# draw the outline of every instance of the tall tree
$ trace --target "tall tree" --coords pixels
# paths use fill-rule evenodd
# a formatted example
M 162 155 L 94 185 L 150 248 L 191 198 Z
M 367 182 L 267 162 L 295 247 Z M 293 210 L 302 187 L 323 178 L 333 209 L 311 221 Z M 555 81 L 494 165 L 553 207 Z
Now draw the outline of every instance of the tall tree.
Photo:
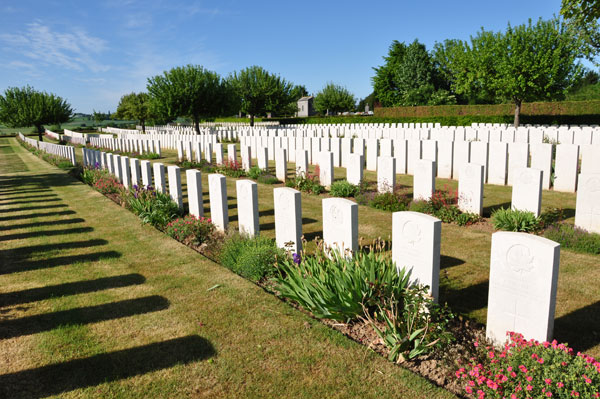
M 0 122 L 10 127 L 22 127 L 35 126 L 38 133 L 39 140 L 43 141 L 44 124 L 61 124 L 69 121 L 73 115 L 73 111 L 70 104 L 65 100 L 60 97 L 50 93 L 37 91 L 28 85 L 22 88 L 11 87 L 5 90 L 4 95 L 0 95 Z
M 292 101 L 291 93 L 292 91 L 292 85 L 284 79 L 277 75 L 270 73 L 261 67 L 257 66 L 252 66 L 234 73 L 230 76 L 229 80 L 237 95 L 241 101 L 240 110 L 251 117 L 250 123 L 253 127 L 255 115 L 263 115 L 269 112 L 276 114 L 283 113 Z
M 152 106 L 150 110 L 154 111 L 164 119 L 173 120 L 180 116 L 192 118 L 197 133 L 199 133 L 199 123 L 202 118 L 210 118 L 226 114 L 231 108 L 232 96 L 226 81 L 215 72 L 209 71 L 198 65 L 188 65 L 181 67 L 177 67 L 148 79 L 147 90 L 152 99 Z
M 351 111 L 355 109 L 356 100 L 353 94 L 348 91 L 345 87 L 333 83 L 329 83 L 315 96 L 314 103 L 315 109 L 319 112 L 325 114 L 330 112 L 337 113 L 335 112 Z
M 584 52 L 587 58 L 591 60 L 600 53 L 600 27 L 599 23 L 600 15 L 600 1 L 596 0 L 562 0 L 561 9 L 561 15 L 565 18 L 565 22 L 572 31 L 576 35 L 585 43 Z
M 116 111 L 116 116 L 121 119 L 130 119 L 139 121 L 142 127 L 143 134 L 145 131 L 145 122 L 151 118 L 150 98 L 147 93 L 142 92 L 140 93 L 132 93 L 122 96 Z
M 395 106 L 432 105 L 454 103 L 455 99 L 443 85 L 444 80 L 440 79 L 431 56 L 424 45 L 416 40 L 409 45 L 395 41 L 391 44 L 388 56 L 384 58 L 386 62 L 383 66 L 374 68 L 376 74 L 373 78 L 375 96 L 383 106 Z
M 452 88 L 457 94 L 472 95 L 474 90 L 490 93 L 499 101 L 512 101 L 515 106 L 514 125 L 519 126 L 521 103 L 529 101 L 562 99 L 569 88 L 580 76 L 582 68 L 577 59 L 582 56 L 582 41 L 574 36 L 558 18 L 547 21 L 539 20 L 535 25 L 530 21 L 526 24 L 513 27 L 509 25 L 505 33 L 494 33 L 482 30 L 476 36 L 471 38 L 471 43 L 456 41 L 446 42 L 446 64 L 443 69 L 450 78 Z

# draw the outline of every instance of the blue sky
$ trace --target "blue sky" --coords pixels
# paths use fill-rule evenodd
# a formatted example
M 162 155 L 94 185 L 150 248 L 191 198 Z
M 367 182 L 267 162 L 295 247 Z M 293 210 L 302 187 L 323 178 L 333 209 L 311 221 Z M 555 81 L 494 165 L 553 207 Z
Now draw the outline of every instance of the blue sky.
M 205 1 L 153 0 L 58 1 L 2 0 L 0 7 L 0 92 L 11 86 L 30 85 L 37 89 L 55 93 L 67 99 L 78 112 L 89 113 L 93 110 L 114 111 L 121 96 L 130 92 L 145 90 L 146 79 L 172 67 L 188 64 L 199 64 L 224 76 L 251 65 L 259 65 L 296 84 L 304 84 L 310 93 L 316 93 L 329 81 L 345 86 L 359 99 L 371 93 L 372 67 L 380 65 L 392 40 L 410 42 L 417 38 L 431 49 L 435 42 L 451 38 L 467 39 L 482 27 L 489 30 L 504 30 L 509 22 L 514 25 L 524 23 L 529 19 L 550 18 L 559 12 L 560 0 L 519 0 L 391 1 L 387 2 L 349 1 Z

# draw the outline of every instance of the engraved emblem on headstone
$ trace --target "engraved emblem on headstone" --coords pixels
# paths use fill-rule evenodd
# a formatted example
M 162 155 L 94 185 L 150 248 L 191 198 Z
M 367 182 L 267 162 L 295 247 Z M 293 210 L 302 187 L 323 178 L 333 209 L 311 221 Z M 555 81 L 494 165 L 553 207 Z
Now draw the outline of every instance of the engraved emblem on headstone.
M 512 270 L 517 273 L 531 272 L 535 266 L 535 260 L 531 253 L 531 250 L 527 246 L 520 244 L 515 244 L 510 247 L 506 253 L 506 265 Z

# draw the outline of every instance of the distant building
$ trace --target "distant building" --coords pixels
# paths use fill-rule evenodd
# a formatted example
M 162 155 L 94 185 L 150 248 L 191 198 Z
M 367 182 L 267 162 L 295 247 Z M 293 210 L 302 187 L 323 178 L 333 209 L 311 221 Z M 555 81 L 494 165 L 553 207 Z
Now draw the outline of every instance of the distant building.
M 304 96 L 306 97 L 301 97 L 297 102 L 297 113 L 298 117 L 304 117 L 311 116 L 315 114 L 313 106 L 313 101 L 314 97 L 312 96 Z

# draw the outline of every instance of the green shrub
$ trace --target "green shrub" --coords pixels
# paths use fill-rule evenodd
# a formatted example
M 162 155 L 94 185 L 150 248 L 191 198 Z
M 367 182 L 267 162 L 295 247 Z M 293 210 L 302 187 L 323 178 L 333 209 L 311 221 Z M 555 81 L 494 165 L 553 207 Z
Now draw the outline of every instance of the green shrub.
M 472 213 L 461 213 L 455 218 L 456 223 L 460 226 L 467 226 L 476 223 L 480 220 L 480 216 L 478 214 Z
M 270 277 L 274 275 L 277 269 L 277 263 L 282 259 L 286 257 L 285 253 L 282 249 L 278 248 L 274 240 L 264 237 L 256 237 L 250 238 L 235 234 L 228 238 L 226 242 L 224 243 L 219 257 L 222 264 L 236 273 L 251 280 L 256 281 L 266 277 Z
M 359 252 L 352 258 L 345 258 L 334 251 L 330 257 L 320 254 L 302 259 L 296 253 L 292 259 L 285 259 L 279 267 L 280 274 L 277 278 L 277 288 L 281 296 L 295 301 L 318 318 L 325 318 L 347 322 L 363 315 L 364 311 L 373 312 L 387 300 L 393 297 L 402 302 L 409 283 L 409 274 L 403 269 L 397 270 L 395 264 L 390 258 L 374 252 L 364 253 Z
M 92 168 L 86 168 L 88 167 L 84 168 L 80 177 L 81 177 L 82 182 L 91 186 L 93 186 L 99 178 L 103 177 L 108 174 L 108 173 L 100 169 Z
M 499 208 L 493 212 L 491 216 L 494 229 L 517 232 L 533 232 L 539 229 L 540 221 L 532 212 L 506 208 Z
M 278 180 L 275 176 L 268 174 L 264 175 L 261 175 L 257 180 L 257 182 L 264 184 L 276 184 L 280 183 L 279 178 Z
M 149 224 L 163 231 L 166 225 L 181 214 L 178 204 L 173 201 L 169 195 L 156 191 L 151 188 L 146 189 L 137 187 L 136 189 L 126 190 L 122 190 L 122 200 L 132 212 L 141 218 L 143 224 Z
M 305 192 L 310 194 L 314 194 L 318 195 L 325 191 L 325 188 L 321 185 L 319 180 L 318 173 L 312 174 L 306 174 L 302 173 L 295 176 L 295 178 L 286 181 L 286 186 L 294 188 L 300 191 Z
M 216 167 L 216 171 L 226 176 L 237 178 L 245 176 L 246 172 L 242 168 L 241 164 L 239 162 L 235 161 L 224 160 L 223 164 Z
M 145 160 L 149 160 L 160 159 L 161 158 L 159 154 L 157 153 L 147 153 L 143 154 L 138 154 L 136 157 L 139 159 Z
M 430 202 L 426 200 L 415 200 L 410 203 L 409 209 L 410 211 L 423 213 L 432 214 L 434 211 L 434 209 Z
M 360 187 L 356 185 L 350 183 L 346 180 L 339 180 L 334 182 L 333 182 L 330 188 L 330 195 L 336 197 L 353 197 L 360 192 Z
M 457 206 L 453 205 L 448 205 L 450 206 L 445 206 L 438 209 L 434 210 L 433 215 L 445 223 L 451 223 L 457 220 L 461 212 Z
M 257 166 L 254 166 L 250 168 L 246 173 L 248 177 L 254 180 L 257 180 L 260 176 L 264 174 L 264 171 Z
M 190 244 L 198 246 L 208 241 L 215 231 L 216 227 L 209 218 L 198 218 L 193 215 L 188 215 L 183 218 L 178 218 L 173 221 L 168 223 L 165 228 L 166 234 L 175 239 L 186 244 Z
M 383 193 L 378 193 L 373 196 L 368 205 L 376 209 L 392 212 L 402 211 L 406 211 L 408 208 L 408 204 L 410 201 L 406 196 L 396 193 L 387 192 Z
M 560 223 L 545 229 L 544 236 L 549 239 L 559 243 L 562 248 L 567 248 L 577 252 L 596 254 L 600 254 L 600 234 L 589 232 L 585 230 L 566 223 Z
M 403 301 L 399 302 L 393 296 L 380 306 L 373 317 L 367 315 L 367 320 L 389 350 L 388 359 L 395 362 L 402 362 L 407 358 L 412 359 L 441 348 L 454 339 L 449 329 L 449 325 L 454 316 L 447 307 L 442 307 L 433 302 L 433 298 L 429 296 L 427 287 L 413 286 L 405 291 Z

